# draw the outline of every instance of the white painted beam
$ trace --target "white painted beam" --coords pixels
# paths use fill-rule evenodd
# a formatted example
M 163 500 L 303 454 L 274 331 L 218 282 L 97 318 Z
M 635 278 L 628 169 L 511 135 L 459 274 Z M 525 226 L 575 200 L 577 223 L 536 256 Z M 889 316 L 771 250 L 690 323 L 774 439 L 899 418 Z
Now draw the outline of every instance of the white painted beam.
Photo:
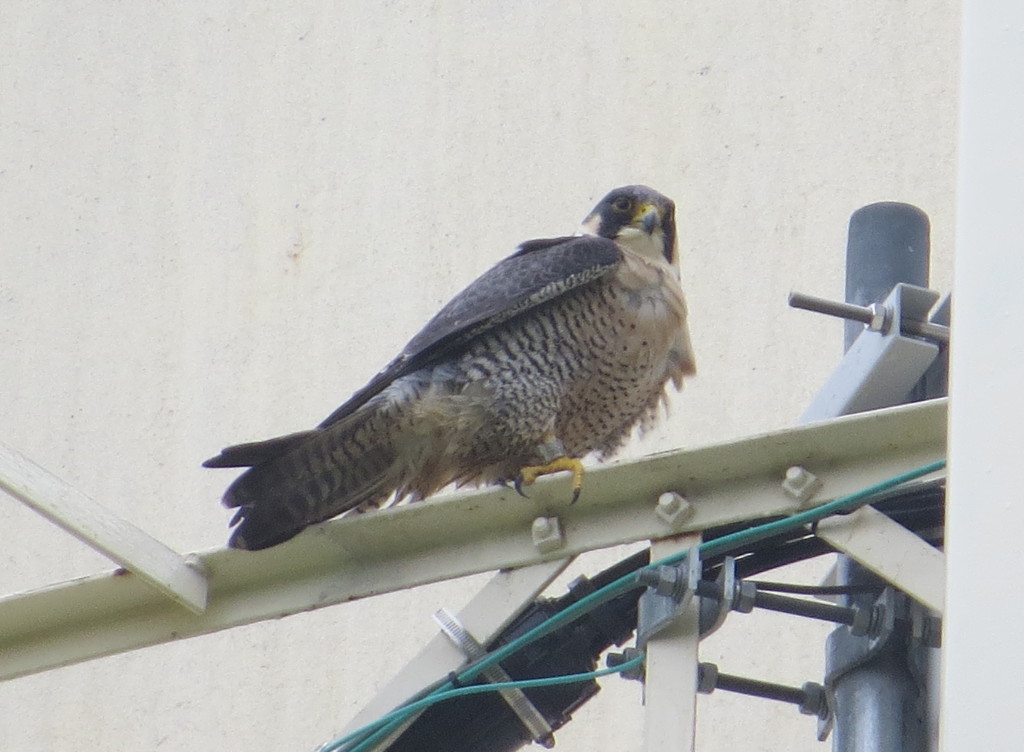
M 645 646 L 646 655 L 644 689 L 645 721 L 644 752 L 693 752 L 695 746 L 696 700 L 698 676 L 699 622 L 699 598 L 693 598 L 688 607 L 669 625 L 650 637 Z M 651 560 L 656 561 L 700 545 L 700 535 L 687 535 L 652 543 Z
M 466 604 L 457 617 L 462 626 L 481 644 L 487 645 L 505 629 L 572 561 L 568 558 L 499 572 Z M 346 726 L 343 734 L 348 734 L 384 716 L 449 674 L 467 664 L 467 657 L 444 634 L 439 632 Z M 395 738 L 413 721 L 413 717 L 389 738 Z
M 202 573 L 189 565 L 184 557 L 11 448 L 0 444 L 0 487 L 67 532 L 136 575 L 157 590 L 195 613 L 201 613 L 206 607 L 207 583 Z
M 492 489 L 331 521 L 305 532 L 286 544 L 257 553 L 219 549 L 196 555 L 209 580 L 209 603 L 205 614 L 189 615 L 134 577 L 104 573 L 0 600 L 0 678 L 11 678 L 127 650 L 193 636 L 467 574 L 538 563 L 620 543 L 664 537 L 750 519 L 794 512 L 794 501 L 781 488 L 786 468 L 800 464 L 824 481 L 816 501 L 825 502 L 945 456 L 946 404 L 940 400 L 860 414 L 697 449 L 670 452 L 588 470 L 581 499 L 572 506 L 566 478 L 544 479 L 531 489 L 531 499 L 523 499 L 508 489 Z M 680 491 L 693 505 L 694 513 L 672 528 L 656 512 L 657 498 L 666 491 Z M 560 518 L 565 538 L 562 547 L 540 552 L 533 542 L 533 520 L 540 516 Z
M 915 534 L 872 507 L 866 506 L 849 515 L 834 517 L 818 522 L 817 535 L 873 572 L 928 607 L 942 615 L 945 603 L 945 555 Z

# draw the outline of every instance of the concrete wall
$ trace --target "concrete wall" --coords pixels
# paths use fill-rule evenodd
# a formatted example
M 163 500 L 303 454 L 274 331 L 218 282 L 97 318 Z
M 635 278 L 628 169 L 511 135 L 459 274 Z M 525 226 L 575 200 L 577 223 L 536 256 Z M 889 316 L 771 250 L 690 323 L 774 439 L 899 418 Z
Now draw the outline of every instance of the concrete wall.
M 785 307 L 791 288 L 840 298 L 847 217 L 865 202 L 900 199 L 922 206 L 933 218 L 933 286 L 950 288 L 959 28 L 958 3 L 930 0 L 638 3 L 301 2 L 51 3 L 4 0 L 0 12 L 0 439 L 10 444 L 181 552 L 222 545 L 228 514 L 216 503 L 231 474 L 201 470 L 198 462 L 226 444 L 304 428 L 319 421 L 381 366 L 449 296 L 526 238 L 570 232 L 597 198 L 615 185 L 643 181 L 678 202 L 683 268 L 700 371 L 661 428 L 624 456 L 722 440 L 791 424 L 841 355 L 841 324 Z M 307 750 L 327 739 L 435 631 L 429 615 L 440 605 L 458 607 L 481 581 L 471 578 L 81 665 L 0 685 L 0 748 L 18 752 L 32 749 Z M 0 501 L 0 595 L 108 568 L 110 564 L 4 496 Z M 796 683 L 820 677 L 820 639 L 828 629 L 746 616 L 704 648 L 725 670 Z M 715 695 L 700 702 L 699 749 L 815 749 L 813 721 L 788 708 Z M 562 750 L 637 749 L 640 729 L 639 686 L 613 680 L 558 738 Z

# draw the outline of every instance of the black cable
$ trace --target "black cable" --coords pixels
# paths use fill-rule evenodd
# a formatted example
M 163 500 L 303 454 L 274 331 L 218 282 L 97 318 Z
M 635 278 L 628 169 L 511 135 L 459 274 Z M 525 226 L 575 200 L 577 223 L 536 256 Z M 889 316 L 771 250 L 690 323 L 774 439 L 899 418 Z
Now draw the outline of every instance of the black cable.
M 814 596 L 845 595 L 868 592 L 881 592 L 882 586 L 869 584 L 861 585 L 818 586 L 757 580 L 752 581 L 757 587 L 759 591 Z
M 532 742 L 527 731 L 500 696 L 490 693 L 466 697 L 430 707 L 386 749 L 390 752 L 512 752 Z M 513 680 L 592 671 L 602 653 L 613 645 L 620 645 L 629 640 L 636 627 L 639 590 L 632 590 L 601 605 L 597 609 L 526 647 L 500 664 Z M 728 553 L 736 559 L 736 576 L 745 579 L 779 567 L 834 552 L 809 526 L 758 541 L 741 550 Z M 491 650 L 504 645 L 595 590 L 651 563 L 649 549 L 640 551 L 592 577 L 577 578 L 563 597 L 538 599 L 487 648 Z M 934 545 L 942 545 L 944 488 L 938 484 L 901 492 L 872 505 Z M 597 682 L 592 682 L 524 691 L 554 730 L 570 721 L 572 713 L 600 690 Z M 702 537 L 708 541 L 779 518 L 766 518 L 705 530 Z M 702 578 L 714 581 L 725 560 L 725 554 L 704 559 Z M 803 590 L 787 590 L 812 595 L 830 591 L 822 587 L 769 583 Z

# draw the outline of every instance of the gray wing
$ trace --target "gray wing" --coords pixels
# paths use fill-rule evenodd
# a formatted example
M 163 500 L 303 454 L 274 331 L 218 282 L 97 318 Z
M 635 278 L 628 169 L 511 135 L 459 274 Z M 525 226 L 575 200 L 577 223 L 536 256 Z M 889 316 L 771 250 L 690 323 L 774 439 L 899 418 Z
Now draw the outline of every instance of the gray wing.
M 593 236 L 581 236 L 527 241 L 515 253 L 496 264 L 445 305 L 403 349 L 401 353 L 368 383 L 319 425 L 323 428 L 350 415 L 398 378 L 438 361 L 460 349 L 468 342 L 526 311 L 603 277 L 616 267 L 622 258 L 620 248 L 610 239 Z

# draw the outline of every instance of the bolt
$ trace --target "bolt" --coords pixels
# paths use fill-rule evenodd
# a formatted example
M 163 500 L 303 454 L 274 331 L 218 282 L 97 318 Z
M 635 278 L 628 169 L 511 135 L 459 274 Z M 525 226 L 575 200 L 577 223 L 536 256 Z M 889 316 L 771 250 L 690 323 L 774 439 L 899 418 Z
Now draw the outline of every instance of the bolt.
M 674 598 L 678 602 L 686 592 L 686 584 L 680 578 L 680 573 L 675 567 L 663 565 L 655 568 L 649 567 L 641 569 L 638 574 L 638 581 L 642 584 L 652 588 L 657 595 Z
M 804 694 L 804 698 L 798 705 L 799 711 L 803 714 L 816 716 L 820 719 L 824 719 L 828 711 L 827 699 L 825 689 L 822 685 L 814 682 L 805 682 L 801 688 Z
M 562 547 L 564 543 L 562 527 L 560 521 L 557 517 L 538 517 L 533 520 L 531 528 L 531 535 L 534 546 L 542 553 L 549 553 Z
M 866 326 L 869 331 L 878 332 L 883 334 L 887 332 L 892 322 L 893 314 L 893 310 L 889 307 L 874 302 L 869 308 L 871 313 L 871 317 Z
M 853 623 L 849 625 L 851 634 L 855 636 L 864 636 L 869 634 L 872 630 L 874 619 L 874 609 L 871 607 L 855 607 Z
M 754 583 L 740 580 L 732 606 L 732 610 L 741 613 L 751 613 L 754 607 L 757 594 L 757 588 Z
M 187 567 L 197 572 L 205 577 L 209 576 L 209 570 L 202 557 L 194 553 L 190 553 L 185 558 L 185 563 Z
M 672 566 L 662 565 L 657 567 L 647 567 L 640 570 L 638 574 L 638 581 L 642 584 L 653 589 L 660 595 L 669 595 L 676 580 L 676 571 Z
M 937 648 L 941 647 L 942 643 L 942 621 L 940 617 L 933 615 L 927 615 L 925 619 L 924 637 L 923 641 L 928 647 Z
M 660 495 L 657 502 L 655 512 L 658 517 L 672 528 L 676 528 L 695 514 L 696 509 L 685 497 L 675 492 L 667 492 Z
M 656 587 L 661 581 L 661 576 L 658 570 L 660 568 L 644 567 L 637 572 L 637 579 L 640 584 L 649 587 Z
M 637 658 L 641 653 L 640 649 L 633 647 L 627 647 L 621 653 L 615 652 L 608 653 L 605 660 L 606 664 L 609 668 L 615 668 Z M 628 679 L 642 681 L 644 674 L 644 669 L 643 664 L 620 673 L 623 678 Z
M 719 673 L 718 666 L 714 663 L 706 662 L 698 663 L 698 673 L 697 692 L 703 694 L 711 694 L 716 689 Z
M 786 471 L 782 486 L 786 494 L 802 505 L 809 501 L 821 488 L 822 482 L 817 476 L 800 466 L 791 466 Z

